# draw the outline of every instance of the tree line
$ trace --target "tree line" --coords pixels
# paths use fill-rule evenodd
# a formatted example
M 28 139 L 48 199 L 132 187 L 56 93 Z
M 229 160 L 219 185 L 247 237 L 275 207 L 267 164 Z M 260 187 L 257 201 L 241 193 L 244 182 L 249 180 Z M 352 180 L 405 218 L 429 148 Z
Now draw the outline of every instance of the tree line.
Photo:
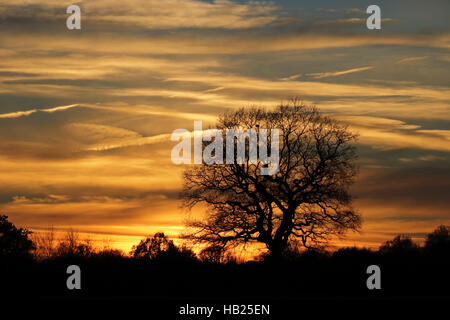
M 89 239 L 82 239 L 78 233 L 72 230 L 66 232 L 64 237 L 57 239 L 53 228 L 40 234 L 34 234 L 25 228 L 16 227 L 5 215 L 0 215 L 0 259 L 4 260 L 18 258 L 34 259 L 39 261 L 61 257 L 96 258 L 107 257 L 111 258 L 152 260 L 157 259 L 170 259 L 197 260 L 202 262 L 217 263 L 238 262 L 237 258 L 230 252 L 224 251 L 223 247 L 213 244 L 202 249 L 196 253 L 193 246 L 182 245 L 178 246 L 162 232 L 158 232 L 141 240 L 138 244 L 133 246 L 131 251 L 127 254 L 120 250 L 108 247 L 96 248 Z M 450 254 L 450 226 L 440 225 L 433 231 L 426 235 L 423 245 L 414 242 L 409 235 L 399 235 L 381 244 L 378 250 L 370 250 L 366 248 L 342 248 L 332 252 L 317 248 L 304 249 L 301 245 L 291 244 L 283 254 L 283 260 L 292 261 L 314 252 L 325 256 L 330 255 L 338 256 L 353 251 L 367 251 L 389 256 L 399 256 L 414 253 L 426 253 L 441 254 L 445 256 Z M 256 261 L 268 261 L 273 257 L 269 254 L 265 253 L 256 257 Z

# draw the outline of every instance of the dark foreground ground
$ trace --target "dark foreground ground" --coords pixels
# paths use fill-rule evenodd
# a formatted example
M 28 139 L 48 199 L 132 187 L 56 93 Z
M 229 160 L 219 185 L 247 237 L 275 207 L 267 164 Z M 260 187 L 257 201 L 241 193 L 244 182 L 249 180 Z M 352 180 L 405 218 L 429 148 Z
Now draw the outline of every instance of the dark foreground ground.
M 22 305 L 24 311 L 36 312 L 40 310 L 50 314 L 59 308 L 71 313 L 82 313 L 93 308 L 102 314 L 124 311 L 128 313 L 145 313 L 143 318 L 156 319 L 298 319 L 307 314 L 326 315 L 358 315 L 363 318 L 369 314 L 380 314 L 396 312 L 403 315 L 421 310 L 431 314 L 440 310 L 447 314 L 450 303 L 450 253 L 447 247 L 435 252 L 418 249 L 405 252 L 389 252 L 383 253 L 357 249 L 341 250 L 333 254 L 308 252 L 282 263 L 258 262 L 218 264 L 203 262 L 191 258 L 170 256 L 149 260 L 118 257 L 59 257 L 39 262 L 29 259 L 10 259 L 2 261 L 0 269 L 1 278 L 2 310 Z M 239 315 L 224 311 L 224 307 L 234 304 L 270 305 L 270 315 Z M 81 270 L 81 290 L 69 290 L 65 284 L 69 275 L 65 272 L 69 265 L 78 265 Z M 381 270 L 381 290 L 368 290 L 366 283 L 368 276 L 366 270 L 369 265 L 378 265 Z M 202 315 L 180 315 L 180 309 L 187 306 L 214 306 L 214 313 L 209 317 Z

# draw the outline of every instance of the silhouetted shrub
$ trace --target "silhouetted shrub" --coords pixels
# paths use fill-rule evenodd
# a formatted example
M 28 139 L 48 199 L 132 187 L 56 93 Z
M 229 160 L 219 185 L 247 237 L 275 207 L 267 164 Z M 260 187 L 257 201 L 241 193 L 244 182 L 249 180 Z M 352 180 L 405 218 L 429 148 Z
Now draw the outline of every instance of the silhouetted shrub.
M 164 233 L 160 232 L 159 233 L 155 233 L 153 237 L 148 237 L 140 241 L 140 242 L 137 246 L 133 246 L 132 250 L 130 253 L 132 257 L 142 259 L 175 260 L 196 260 L 195 253 L 190 249 L 184 246 L 178 248 Z
M 170 240 L 166 237 L 164 233 L 160 232 L 155 233 L 153 237 L 148 237 L 140 241 L 140 242 L 137 246 L 133 246 L 132 250 L 130 253 L 133 257 L 138 258 L 145 258 L 152 259 L 160 255 L 164 252 L 166 252 L 174 248 L 175 246 L 172 240 Z
M 370 250 L 366 248 L 350 247 L 344 247 L 346 248 L 341 248 L 332 253 L 332 257 L 337 260 L 352 261 L 370 258 L 376 255 L 376 252 Z
M 324 260 L 330 257 L 330 256 L 329 252 L 328 252 L 322 248 L 311 248 L 301 253 L 300 260 L 300 261 L 305 262 L 312 263 L 316 263 L 320 261 Z
M 450 226 L 441 225 L 435 229 L 432 233 L 428 234 L 425 244 L 425 250 L 433 252 L 441 252 L 448 255 L 450 254 Z
M 22 228 L 18 228 L 12 223 L 8 221 L 8 216 L 4 215 L 0 215 L 0 258 L 13 257 L 31 257 L 31 254 L 35 247 L 33 243 L 29 238 L 29 236 L 32 232 L 26 229 Z
M 281 257 L 279 260 L 278 258 L 274 260 L 270 253 L 271 252 L 265 252 L 261 254 L 257 257 L 257 261 L 261 261 L 269 263 L 276 262 L 276 260 L 287 262 L 296 262 L 300 261 L 303 257 L 308 259 L 308 257 L 313 255 L 317 255 L 321 253 L 325 254 L 327 252 L 321 247 L 305 249 L 301 244 L 296 241 L 291 241 L 283 252 Z
M 95 253 L 95 256 L 99 258 L 109 258 L 116 259 L 123 258 L 125 257 L 123 252 L 121 250 L 108 248 L 104 248 L 104 249 L 99 251 Z
M 195 253 L 190 249 L 185 246 L 179 247 L 175 246 L 171 247 L 166 251 L 161 252 L 161 253 L 154 258 L 154 259 L 165 262 L 181 262 L 181 263 L 185 262 L 189 263 L 190 262 L 198 261 Z
M 420 247 L 412 241 L 411 237 L 404 235 L 398 235 L 392 240 L 387 241 L 382 245 L 380 246 L 379 251 L 382 254 L 391 254 L 402 255 L 414 252 Z

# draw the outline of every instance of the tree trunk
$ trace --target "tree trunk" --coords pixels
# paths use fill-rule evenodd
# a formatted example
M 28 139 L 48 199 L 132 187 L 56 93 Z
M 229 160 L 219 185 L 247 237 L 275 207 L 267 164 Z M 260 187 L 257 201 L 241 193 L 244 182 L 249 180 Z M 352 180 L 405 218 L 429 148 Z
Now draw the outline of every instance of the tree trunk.
M 274 240 L 271 245 L 269 249 L 270 251 L 270 256 L 273 261 L 280 261 L 282 260 L 282 256 L 284 249 L 281 241 Z

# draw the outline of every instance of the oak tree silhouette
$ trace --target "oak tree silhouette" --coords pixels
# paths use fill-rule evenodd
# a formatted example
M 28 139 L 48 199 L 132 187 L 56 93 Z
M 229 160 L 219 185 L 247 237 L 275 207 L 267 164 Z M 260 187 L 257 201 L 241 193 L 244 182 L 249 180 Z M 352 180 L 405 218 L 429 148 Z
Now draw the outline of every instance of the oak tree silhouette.
M 291 239 L 299 239 L 304 247 L 311 247 L 320 243 L 333 235 L 341 235 L 348 229 L 358 230 L 360 223 L 360 218 L 351 205 L 352 199 L 348 189 L 357 173 L 354 161 L 357 157 L 353 143 L 356 139 L 356 135 L 348 130 L 346 126 L 331 118 L 320 113 L 317 108 L 306 106 L 295 99 L 289 103 L 281 106 L 272 111 L 252 107 L 226 113 L 219 117 L 216 127 L 225 136 L 227 129 L 241 130 L 256 129 L 267 129 L 269 138 L 271 130 L 279 129 L 279 172 L 273 175 L 259 175 L 261 168 L 268 165 L 258 160 L 256 164 L 249 160 L 249 147 L 247 142 L 245 158 L 242 164 L 238 163 L 235 156 L 234 164 L 205 164 L 189 166 L 184 173 L 184 184 L 182 193 L 183 205 L 189 209 L 198 204 L 205 204 L 209 210 L 205 220 L 190 220 L 187 224 L 190 231 L 184 236 L 195 242 L 203 242 L 228 248 L 251 242 L 259 242 L 264 243 L 273 258 L 280 259 Z M 236 155 L 238 141 L 234 139 L 234 151 Z M 223 139 L 224 155 L 226 152 L 226 139 Z

